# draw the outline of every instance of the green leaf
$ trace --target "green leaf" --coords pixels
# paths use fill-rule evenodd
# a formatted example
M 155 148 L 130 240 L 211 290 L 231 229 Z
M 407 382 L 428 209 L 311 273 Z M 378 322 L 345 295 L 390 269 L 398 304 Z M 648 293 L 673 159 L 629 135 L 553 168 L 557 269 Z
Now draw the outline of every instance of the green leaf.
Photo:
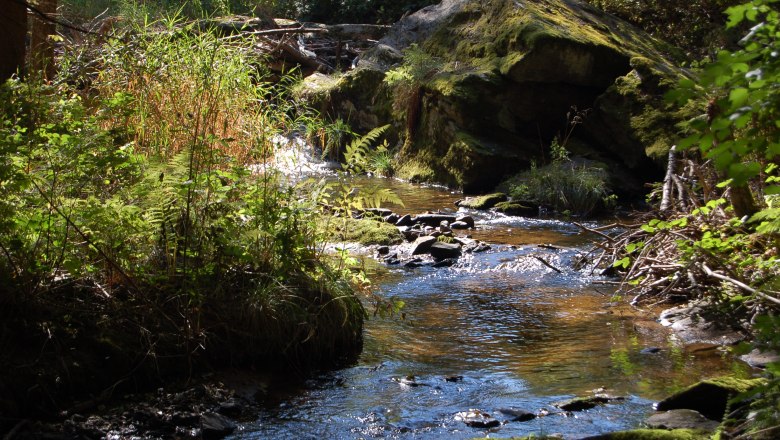
M 733 108 L 738 108 L 744 106 L 747 101 L 749 97 L 749 90 L 746 88 L 739 87 L 741 88 L 736 88 L 730 91 L 729 96 L 729 100 L 732 104 Z
M 630 257 L 625 257 L 619 260 L 618 260 L 613 263 L 613 267 L 620 268 L 618 267 L 627 268 L 630 264 Z
M 731 28 L 736 26 L 740 24 L 744 20 L 747 9 L 751 6 L 748 4 L 744 4 L 742 5 L 734 6 L 727 9 L 726 13 L 728 17 L 727 28 Z
M 769 195 L 776 195 L 780 194 L 780 185 L 773 185 L 765 188 L 764 189 L 764 194 Z
M 737 163 L 733 164 L 728 167 L 728 173 L 733 179 L 733 183 L 735 186 L 739 186 L 743 184 L 760 173 L 761 169 L 761 164 L 754 162 L 747 163 Z

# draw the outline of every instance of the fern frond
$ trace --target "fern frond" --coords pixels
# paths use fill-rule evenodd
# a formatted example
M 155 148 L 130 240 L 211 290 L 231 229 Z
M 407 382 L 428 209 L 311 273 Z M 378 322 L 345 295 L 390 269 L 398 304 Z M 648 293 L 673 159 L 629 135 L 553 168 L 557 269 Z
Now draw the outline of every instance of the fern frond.
M 377 141 L 380 136 L 390 127 L 387 125 L 372 129 L 364 136 L 354 139 L 345 149 L 345 159 L 346 167 L 350 172 L 357 173 L 365 172 L 371 144 Z
M 756 231 L 763 234 L 780 234 L 780 208 L 769 208 L 758 212 L 751 217 L 750 222 L 753 223 L 761 223 L 757 226 Z
M 389 188 L 368 187 L 361 189 L 354 202 L 357 209 L 372 208 L 379 208 L 384 203 L 389 203 L 404 206 L 403 202 L 399 196 Z

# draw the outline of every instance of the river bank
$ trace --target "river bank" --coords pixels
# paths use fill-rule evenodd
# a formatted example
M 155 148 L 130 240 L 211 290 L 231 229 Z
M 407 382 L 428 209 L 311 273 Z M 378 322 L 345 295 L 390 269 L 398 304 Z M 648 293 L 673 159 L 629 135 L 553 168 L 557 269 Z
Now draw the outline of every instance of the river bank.
M 476 253 L 465 253 L 450 267 L 388 265 L 373 258 L 379 247 L 355 247 L 368 256 L 363 263 L 379 295 L 405 304 L 395 316 L 376 315 L 367 321 L 363 351 L 358 360 L 342 368 L 295 380 L 282 376 L 244 375 L 244 381 L 230 381 L 230 373 L 195 380 L 219 391 L 220 400 L 186 401 L 181 407 L 157 393 L 124 402 L 126 408 L 107 406 L 103 418 L 106 431 L 120 431 L 133 424 L 140 433 L 148 426 L 126 413 L 135 405 L 152 408 L 168 429 L 192 433 L 202 425 L 202 414 L 218 413 L 221 405 L 235 398 L 244 409 L 239 416 L 228 416 L 241 438 L 360 438 L 381 436 L 440 438 L 472 438 L 487 434 L 503 437 L 559 433 L 568 439 L 639 427 L 653 412 L 653 403 L 706 377 L 721 375 L 752 376 L 756 372 L 715 346 L 687 346 L 656 320 L 661 307 L 638 311 L 613 298 L 614 286 L 604 276 L 570 269 L 572 261 L 587 247 L 592 238 L 570 222 L 552 219 L 533 219 L 466 209 L 458 214 L 473 216 L 477 229 L 454 232 L 488 243 L 491 249 Z M 424 187 L 383 179 L 370 182 L 391 187 L 403 196 L 406 206 L 394 208 L 399 214 L 457 210 L 454 203 L 463 196 L 435 187 Z M 624 398 L 578 412 L 564 410 L 555 405 L 577 397 L 592 397 L 599 388 L 602 393 Z M 491 427 L 473 427 L 455 417 L 472 408 L 491 415 L 500 425 Z M 501 409 L 534 414 L 533 420 L 517 421 Z M 197 392 L 186 386 L 162 391 L 164 397 Z M 539 261 L 535 255 L 566 271 L 559 273 Z M 197 414 L 183 420 L 181 414 Z

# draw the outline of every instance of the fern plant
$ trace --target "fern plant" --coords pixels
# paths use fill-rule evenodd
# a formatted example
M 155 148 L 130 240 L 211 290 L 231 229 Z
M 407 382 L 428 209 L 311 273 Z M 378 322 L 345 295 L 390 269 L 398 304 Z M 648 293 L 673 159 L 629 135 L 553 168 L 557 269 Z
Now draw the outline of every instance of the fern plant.
M 371 144 L 377 141 L 382 134 L 389 128 L 389 124 L 373 129 L 363 136 L 355 139 L 346 146 L 344 154 L 345 168 L 347 172 L 355 174 L 360 174 L 371 171 L 370 165 L 372 157 L 375 153 L 371 150 Z

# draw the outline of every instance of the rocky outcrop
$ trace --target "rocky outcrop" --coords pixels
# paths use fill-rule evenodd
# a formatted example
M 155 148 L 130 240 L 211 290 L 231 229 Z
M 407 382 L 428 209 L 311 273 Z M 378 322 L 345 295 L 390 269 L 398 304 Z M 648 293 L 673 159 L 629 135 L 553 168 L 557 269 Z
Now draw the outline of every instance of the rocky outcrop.
M 699 382 L 661 401 L 655 406 L 658 411 L 667 411 L 677 409 L 688 409 L 697 411 L 707 418 L 718 421 L 722 420 L 730 400 L 737 395 L 748 391 L 765 383 L 764 379 L 739 379 L 731 377 L 719 377 Z
M 443 0 L 440 4 L 423 9 L 399 21 L 377 46 L 361 55 L 356 68 L 324 87 L 321 82 L 307 81 L 303 95 L 325 112 L 348 120 L 356 130 L 365 131 L 388 122 L 393 125 L 392 138 L 402 143 L 400 176 L 435 181 L 471 192 L 490 190 L 505 176 L 548 157 L 547 149 L 553 139 L 575 128 L 566 146 L 574 154 L 608 165 L 620 191 L 640 191 L 642 181 L 659 176 L 660 168 L 652 159 L 663 156 L 670 146 L 673 117 L 663 110 L 662 91 L 680 73 L 671 67 L 662 44 L 629 25 L 578 0 L 503 1 Z M 401 75 L 402 91 L 391 78 L 388 82 L 388 71 Z M 572 126 L 575 108 L 582 119 Z

